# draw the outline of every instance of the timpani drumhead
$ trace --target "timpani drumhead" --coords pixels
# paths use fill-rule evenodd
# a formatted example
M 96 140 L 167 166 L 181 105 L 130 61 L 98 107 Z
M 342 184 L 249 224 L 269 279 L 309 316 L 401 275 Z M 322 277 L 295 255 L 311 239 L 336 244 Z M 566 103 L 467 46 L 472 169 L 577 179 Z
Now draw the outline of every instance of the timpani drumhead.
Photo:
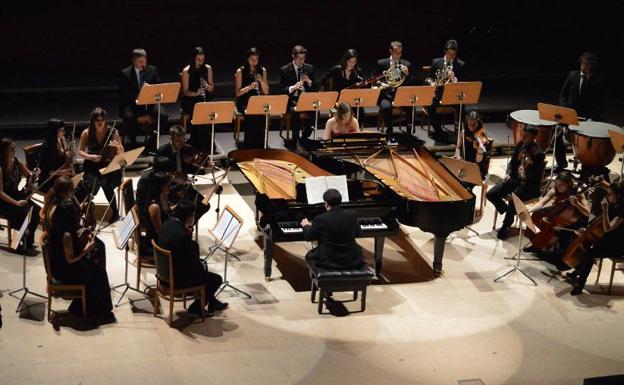
M 624 129 L 612 124 L 602 122 L 592 121 L 583 121 L 579 122 L 579 126 L 571 125 L 568 128 L 578 134 L 590 137 L 599 138 L 609 138 L 609 130 L 612 130 L 622 134 L 624 134 Z
M 536 126 L 554 126 L 555 122 L 539 119 L 539 112 L 536 110 L 518 110 L 510 113 L 510 117 L 515 120 L 519 122 Z

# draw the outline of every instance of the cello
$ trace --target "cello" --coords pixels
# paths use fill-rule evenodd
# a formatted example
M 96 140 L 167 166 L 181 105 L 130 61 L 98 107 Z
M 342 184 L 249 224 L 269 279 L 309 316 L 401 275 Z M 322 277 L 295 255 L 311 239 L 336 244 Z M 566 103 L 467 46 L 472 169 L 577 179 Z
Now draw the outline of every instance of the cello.
M 574 239 L 566 250 L 562 259 L 564 263 L 574 269 L 585 257 L 591 245 L 595 243 L 603 237 L 605 233 L 603 226 L 603 217 L 605 212 L 597 217 L 588 225 L 586 230 L 581 235 Z

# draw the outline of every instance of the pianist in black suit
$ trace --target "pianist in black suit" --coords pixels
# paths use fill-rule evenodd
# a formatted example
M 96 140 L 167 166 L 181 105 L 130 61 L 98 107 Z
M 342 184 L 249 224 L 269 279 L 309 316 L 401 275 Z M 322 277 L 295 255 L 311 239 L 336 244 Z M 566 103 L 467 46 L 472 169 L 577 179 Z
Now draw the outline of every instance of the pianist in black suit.
M 599 121 L 605 104 L 605 86 L 602 78 L 594 72 L 598 66 L 598 58 L 593 52 L 585 52 L 579 58 L 580 70 L 574 70 L 569 73 L 561 90 L 559 98 L 560 105 L 566 107 L 571 108 L 576 110 L 579 117 L 583 117 L 589 119 Z M 560 171 L 567 167 L 567 161 L 565 155 L 565 149 L 563 139 L 563 132 L 557 136 L 556 153 L 557 168 L 556 171 Z
M 401 69 L 409 78 L 410 62 L 402 58 L 402 53 L 403 47 L 401 42 L 397 41 L 391 42 L 389 47 L 390 57 L 381 59 L 378 60 L 374 76 L 380 75 L 392 65 L 390 64 L 398 62 L 401 67 Z M 385 125 L 387 129 L 386 133 L 391 134 L 393 130 L 392 115 L 392 103 L 394 99 L 396 91 L 394 88 L 388 88 L 381 92 L 379 103 L 380 111 Z
M 207 271 L 200 259 L 199 246 L 192 238 L 193 228 L 195 221 L 195 204 L 186 200 L 182 200 L 177 205 L 172 215 L 162 226 L 158 238 L 158 245 L 172 253 L 172 257 L 175 285 L 180 288 L 200 285 L 204 285 L 209 312 L 224 310 L 229 304 L 221 302 L 214 295 L 224 280 L 218 274 Z M 188 312 L 200 315 L 202 310 L 200 302 L 197 298 L 189 307 Z
M 300 222 L 303 229 L 303 236 L 306 241 L 318 241 L 318 246 L 307 253 L 306 259 L 310 265 L 328 269 L 354 269 L 363 267 L 364 265 L 361 249 L 355 240 L 360 230 L 356 214 L 350 211 L 343 210 L 340 206 L 342 198 L 340 192 L 335 189 L 328 189 L 323 196 L 324 203 L 327 211 L 315 217 L 311 223 L 306 217 Z
M 458 43 L 454 40 L 450 40 L 446 42 L 443 57 L 433 59 L 429 75 L 429 79 L 436 79 L 437 74 L 443 74 L 451 82 L 456 82 L 463 77 L 465 62 L 457 57 Z M 430 117 L 431 123 L 434 130 L 432 137 L 434 140 L 444 142 L 448 141 L 442 130 L 440 116 L 436 113 L 437 109 L 440 105 L 444 87 L 441 86 L 437 88 L 432 105 L 427 108 L 427 112 Z
M 316 91 L 317 87 L 315 83 L 314 67 L 310 64 L 305 63 L 307 51 L 302 45 L 296 45 L 292 51 L 292 62 L 285 65 L 280 68 L 280 83 L 281 93 L 289 95 L 288 107 L 288 111 L 291 117 L 292 136 L 292 140 L 286 143 L 287 147 L 291 149 L 296 148 L 297 140 L 301 140 L 299 134 L 301 124 L 299 113 L 294 111 L 300 95 L 304 92 Z M 306 138 L 311 134 L 311 130 L 305 128 L 301 138 Z
M 121 70 L 119 81 L 119 92 L 120 96 L 119 115 L 123 120 L 123 125 L 124 133 L 129 145 L 129 149 L 137 147 L 136 140 L 137 118 L 141 116 L 151 115 L 156 121 L 157 115 L 157 109 L 156 105 L 140 106 L 136 106 L 136 100 L 140 90 L 144 84 L 158 84 L 160 81 L 156 67 L 152 65 L 147 65 L 147 54 L 144 49 L 138 48 L 133 50 L 132 55 L 132 64 Z M 161 114 L 161 129 L 167 129 L 168 116 L 161 105 L 160 116 Z

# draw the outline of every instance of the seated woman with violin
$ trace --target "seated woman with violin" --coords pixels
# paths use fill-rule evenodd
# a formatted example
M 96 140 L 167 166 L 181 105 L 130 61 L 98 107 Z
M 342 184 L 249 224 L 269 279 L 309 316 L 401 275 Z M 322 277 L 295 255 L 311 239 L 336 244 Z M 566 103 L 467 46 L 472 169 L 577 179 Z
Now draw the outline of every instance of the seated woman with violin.
M 335 135 L 357 133 L 361 132 L 360 130 L 358 121 L 352 115 L 350 106 L 346 103 L 340 103 L 337 107 L 335 116 L 329 119 L 326 123 L 323 136 L 323 140 L 330 140 Z
M 165 172 L 157 172 L 152 174 L 148 182 L 148 189 L 146 198 L 139 210 L 141 217 L 141 221 L 146 231 L 146 243 L 147 249 L 151 249 L 151 239 L 158 241 L 158 235 L 161 229 L 162 224 L 168 219 L 171 210 L 168 198 L 171 179 Z
M 585 189 L 578 191 L 574 185 L 574 178 L 570 172 L 565 171 L 558 174 L 552 187 L 536 204 L 530 211 L 532 221 L 541 231 L 536 234 L 527 229 L 526 234 L 532 245 L 524 248 L 524 252 L 542 253 L 554 247 L 566 249 L 573 236 L 573 231 L 586 225 L 590 212 L 589 204 L 584 194 Z M 555 258 L 554 263 L 561 267 L 560 259 Z
M 7 219 L 11 227 L 18 230 L 27 217 L 30 210 L 32 210 L 29 223 L 21 245 L 16 250 L 18 253 L 32 256 L 39 254 L 34 246 L 34 239 L 36 230 L 40 221 L 39 212 L 41 208 L 30 199 L 33 193 L 32 184 L 33 179 L 37 177 L 37 172 L 32 172 L 20 161 L 15 156 L 16 145 L 10 138 L 2 138 L 0 141 L 0 214 Z M 28 179 L 26 187 L 20 190 L 19 185 L 23 175 Z
M 39 168 L 41 172 L 38 179 L 38 189 L 45 193 L 53 186 L 56 179 L 61 176 L 73 176 L 73 160 L 70 151 L 70 147 L 67 142 L 65 136 L 64 121 L 59 119 L 49 119 L 47 127 L 46 135 L 42 144 L 40 152 Z
M 588 276 L 596 258 L 612 258 L 621 257 L 624 253 L 624 244 L 622 240 L 624 236 L 624 184 L 620 182 L 614 182 L 609 185 L 607 198 L 601 202 L 602 214 L 598 216 L 585 228 L 577 230 L 578 237 L 571 243 L 564 255 L 564 261 L 569 265 L 577 264 L 575 270 L 565 275 L 573 281 L 574 288 L 570 295 L 578 295 L 582 293 Z
M 466 129 L 464 131 L 464 137 L 459 139 L 456 145 L 455 156 L 458 159 L 463 159 L 469 162 L 475 163 L 479 166 L 481 178 L 485 179 L 488 173 L 490 155 L 486 148 L 490 141 L 483 126 L 482 118 L 477 111 L 471 111 L 466 117 Z M 465 142 L 465 151 L 463 149 Z
M 112 302 L 109 282 L 106 270 L 105 254 L 105 247 L 104 243 L 80 225 L 80 208 L 74 196 L 75 191 L 72 180 L 63 176 L 55 181 L 51 199 L 44 210 L 47 232 L 47 242 L 50 255 L 50 266 L 54 277 L 65 284 L 86 284 L 86 316 L 101 323 L 115 322 L 115 318 L 112 312 Z M 75 299 L 67 310 L 74 315 L 82 315 L 82 305 L 80 299 Z
M 80 137 L 79 152 L 80 156 L 84 158 L 84 178 L 89 189 L 92 197 L 98 192 L 100 187 L 104 190 L 106 198 L 111 204 L 110 208 L 112 214 L 111 223 L 119 220 L 119 214 L 115 199 L 114 189 L 118 187 L 121 183 L 121 171 L 119 170 L 105 175 L 101 174 L 99 170 L 107 166 L 115 155 L 123 153 L 124 149 L 117 130 L 111 127 L 106 124 L 106 111 L 98 106 L 91 113 L 89 126 L 82 132 Z

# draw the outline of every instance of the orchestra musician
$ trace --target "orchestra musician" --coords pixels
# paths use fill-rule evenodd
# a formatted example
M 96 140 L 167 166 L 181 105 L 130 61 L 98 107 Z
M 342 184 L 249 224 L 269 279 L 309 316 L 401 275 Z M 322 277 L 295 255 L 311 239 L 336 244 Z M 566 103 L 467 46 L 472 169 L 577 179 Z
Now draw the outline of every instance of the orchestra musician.
M 483 125 L 482 119 L 479 113 L 473 110 L 466 117 L 463 141 L 460 139 L 456 145 L 455 155 L 459 160 L 463 157 L 466 161 L 475 163 L 479 166 L 481 178 L 485 179 L 488 173 L 490 154 L 487 150 L 487 146 L 490 140 L 487 136 L 487 133 Z M 463 149 L 465 142 L 465 151 Z
M 525 247 L 522 251 L 541 254 L 549 250 L 551 254 L 557 254 L 558 250 L 565 251 L 573 237 L 573 231 L 586 225 L 590 212 L 589 204 L 584 194 L 578 192 L 574 185 L 574 179 L 571 173 L 565 171 L 558 174 L 552 187 L 530 210 L 532 221 L 542 231 L 534 236 L 528 230 L 527 235 L 532 244 Z M 562 264 L 560 254 L 559 258 L 549 258 L 559 267 L 565 268 Z M 552 229 L 553 225 L 566 230 Z
M 149 185 L 151 177 L 155 174 L 161 172 L 168 174 L 172 172 L 173 168 L 170 161 L 167 157 L 159 156 L 155 156 L 153 162 L 152 167 L 141 172 L 137 185 L 135 196 L 135 201 L 138 207 L 144 207 L 148 201 L 147 195 L 148 196 Z
M 464 69 L 465 62 L 457 57 L 458 44 L 456 40 L 449 40 L 445 43 L 444 50 L 444 56 L 432 60 L 429 78 L 435 79 L 439 76 L 446 80 L 443 82 L 456 82 L 462 77 Z M 443 93 L 443 87 L 438 84 L 432 104 L 424 110 L 429 115 L 434 132 L 431 137 L 436 141 L 447 143 L 448 139 L 441 127 L 441 119 L 437 111 L 440 104 Z
M 244 114 L 248 104 L 249 98 L 254 95 L 269 95 L 269 87 L 266 67 L 260 66 L 259 57 L 259 52 L 254 46 L 247 51 L 246 58 L 242 66 L 238 68 L 235 74 L 235 85 L 236 107 L 239 114 Z M 262 127 L 264 127 L 264 118 L 260 115 L 245 115 L 243 122 L 244 134 L 244 146 L 247 148 L 264 148 L 264 137 Z
M 196 216 L 199 220 L 209 209 L 211 205 L 202 203 L 204 197 L 197 190 L 192 187 L 191 181 L 188 177 L 189 174 L 196 174 L 203 173 L 203 169 L 193 162 L 194 158 L 192 151 L 191 146 L 185 143 L 186 137 L 186 133 L 183 127 L 179 125 L 173 125 L 170 129 L 170 139 L 169 143 L 164 144 L 156 151 L 155 158 L 161 157 L 166 158 L 174 171 L 174 182 L 169 194 L 169 200 L 173 205 L 183 198 L 190 200 L 195 203 L 197 210 Z
M 140 106 L 136 104 L 136 100 L 139 94 L 140 90 L 144 84 L 156 84 L 160 83 L 159 75 L 155 66 L 147 64 L 147 54 L 145 50 L 141 48 L 137 48 L 132 51 L 132 64 L 121 70 L 119 81 L 119 91 L 120 97 L 119 112 L 119 116 L 123 121 L 123 126 L 124 134 L 129 150 L 138 147 L 136 140 L 137 128 L 137 117 L 150 115 L 156 120 L 158 112 L 156 104 Z M 161 130 L 166 130 L 168 126 L 168 116 L 163 106 L 160 106 L 160 112 Z
M 146 244 L 151 250 L 151 240 L 158 242 L 158 238 L 162 225 L 169 217 L 171 210 L 168 197 L 170 192 L 171 180 L 170 176 L 163 172 L 156 172 L 150 176 L 146 199 L 142 203 L 139 207 L 139 212 L 141 216 L 141 221 L 146 231 Z
M 391 41 L 389 49 L 390 57 L 379 59 L 376 65 L 376 69 L 373 76 L 379 76 L 393 64 L 399 64 L 401 70 L 406 76 L 410 77 L 410 62 L 402 58 L 403 50 L 403 44 L 399 41 Z M 386 133 L 390 135 L 393 131 L 393 126 L 392 111 L 393 107 L 392 103 L 394 99 L 396 91 L 394 88 L 387 88 L 381 92 L 379 101 L 380 113 L 386 127 Z
M 107 125 L 106 118 L 106 111 L 98 106 L 91 112 L 89 126 L 80 134 L 79 151 L 79 155 L 84 158 L 84 178 L 87 187 L 94 197 L 101 187 L 110 205 L 112 216 L 110 222 L 113 223 L 119 219 L 119 214 L 115 198 L 114 189 L 121 184 L 121 170 L 102 175 L 99 170 L 107 166 L 115 155 L 123 153 L 124 149 L 117 130 Z
M 215 293 L 224 281 L 220 275 L 208 271 L 200 259 L 199 246 L 192 238 L 193 229 L 195 222 L 195 205 L 191 202 L 184 199 L 177 204 L 169 219 L 165 221 L 161 228 L 158 239 L 158 245 L 167 250 L 171 251 L 176 287 L 185 287 L 201 285 L 205 285 L 205 292 L 208 306 L 207 310 L 210 315 L 217 311 L 226 309 L 229 304 L 220 301 L 215 297 Z M 188 308 L 188 312 L 197 315 L 201 315 L 201 301 L 197 298 Z
M 44 208 L 47 233 L 48 248 L 50 255 L 50 265 L 53 276 L 64 284 L 84 284 L 86 288 L 86 303 L 87 317 L 101 324 L 115 322 L 115 318 L 112 312 L 112 302 L 109 282 L 106 270 L 105 253 L 105 244 L 99 239 L 92 235 L 86 236 L 81 234 L 86 231 L 80 224 L 80 207 L 74 197 L 74 188 L 72 180 L 68 177 L 62 176 L 55 181 L 51 199 Z M 82 316 L 82 308 L 81 299 L 74 299 L 69 307 L 69 312 L 78 316 Z
M 335 116 L 327 120 L 323 135 L 323 140 L 330 140 L 335 135 L 340 134 L 357 133 L 361 132 L 360 130 L 358 121 L 352 115 L 351 109 L 348 103 L 343 102 L 337 106 Z
M 322 195 L 326 212 L 318 215 L 311 222 L 306 218 L 301 219 L 301 225 L 303 229 L 303 236 L 306 241 L 318 241 L 318 247 L 311 250 L 306 254 L 306 260 L 311 266 L 332 269 L 348 269 L 361 268 L 365 265 L 361 249 L 355 240 L 360 230 L 357 218 L 354 212 L 344 210 L 339 206 L 343 198 L 337 189 L 329 189 Z
M 614 182 L 609 185 L 607 198 L 601 202 L 602 208 L 602 214 L 596 218 L 602 228 L 604 235 L 593 243 L 574 271 L 565 275 L 573 280 L 574 288 L 571 292 L 571 295 L 578 295 L 582 293 L 588 276 L 596 258 L 612 258 L 621 257 L 624 252 L 624 242 L 622 242 L 624 235 L 624 184 L 620 182 Z M 578 237 L 583 237 L 584 229 L 577 230 Z
M 206 63 L 204 48 L 198 46 L 194 48 L 191 61 L 182 71 L 182 97 L 181 106 L 183 113 L 192 117 L 195 104 L 199 102 L 205 102 L 211 100 L 214 90 L 213 71 L 211 66 Z M 191 135 L 188 142 L 194 147 L 202 149 L 206 149 L 210 147 L 209 139 L 207 142 L 204 127 L 195 127 L 189 120 L 189 128 L 188 130 Z
M 531 125 L 525 125 L 522 139 L 516 146 L 508 164 L 504 180 L 499 182 L 487 192 L 487 199 L 492 202 L 500 214 L 505 213 L 503 223 L 497 234 L 498 239 L 506 239 L 508 235 L 508 231 L 514 220 L 516 212 L 513 202 L 506 203 L 503 199 L 513 193 L 521 200 L 524 201 L 540 196 L 540 186 L 543 175 L 545 164 L 545 159 L 544 154 L 538 143 L 535 141 L 538 131 L 536 127 Z
M 38 179 L 38 188 L 41 192 L 45 193 L 53 186 L 56 179 L 61 176 L 73 176 L 73 163 L 72 154 L 70 154 L 70 149 L 65 137 L 64 121 L 59 119 L 49 119 L 46 134 L 40 150 L 39 166 L 40 172 Z
M 280 68 L 280 86 L 282 93 L 289 95 L 288 108 L 288 112 L 291 118 L 292 136 L 291 140 L 285 143 L 286 147 L 292 150 L 296 149 L 298 141 L 301 142 L 310 135 L 311 130 L 305 127 L 300 138 L 300 132 L 301 122 L 300 115 L 295 109 L 298 100 L 301 93 L 313 91 L 317 89 L 315 81 L 314 70 L 314 66 L 305 62 L 307 54 L 307 50 L 301 45 L 295 45 L 292 50 L 292 62 L 285 65 Z
M 358 55 L 355 49 L 347 49 L 344 53 L 339 63 L 328 71 L 323 77 L 321 82 L 327 89 L 337 91 L 339 92 L 346 88 L 356 85 L 364 80 L 361 74 L 362 71 L 358 64 Z
M 16 145 L 10 138 L 2 138 L 0 141 L 0 214 L 7 219 L 11 228 L 18 230 L 26 218 L 32 207 L 32 214 L 25 234 L 21 243 L 16 251 L 21 254 L 29 256 L 37 256 L 38 252 L 34 245 L 34 239 L 36 230 L 40 221 L 39 213 L 40 207 L 31 200 L 30 196 L 32 188 L 32 181 L 38 174 L 30 170 L 15 156 Z M 24 189 L 18 189 L 22 176 L 26 177 L 29 181 Z
M 584 52 L 578 59 L 580 69 L 569 72 L 560 92 L 559 99 L 560 106 L 571 108 L 576 110 L 579 117 L 600 121 L 605 104 L 605 84 L 602 78 L 596 72 L 598 65 L 598 59 L 597 55 L 591 52 Z M 564 136 L 563 132 L 559 132 L 556 138 L 556 151 L 555 156 L 557 165 L 556 172 L 560 172 L 567 167 L 567 160 L 565 154 Z

